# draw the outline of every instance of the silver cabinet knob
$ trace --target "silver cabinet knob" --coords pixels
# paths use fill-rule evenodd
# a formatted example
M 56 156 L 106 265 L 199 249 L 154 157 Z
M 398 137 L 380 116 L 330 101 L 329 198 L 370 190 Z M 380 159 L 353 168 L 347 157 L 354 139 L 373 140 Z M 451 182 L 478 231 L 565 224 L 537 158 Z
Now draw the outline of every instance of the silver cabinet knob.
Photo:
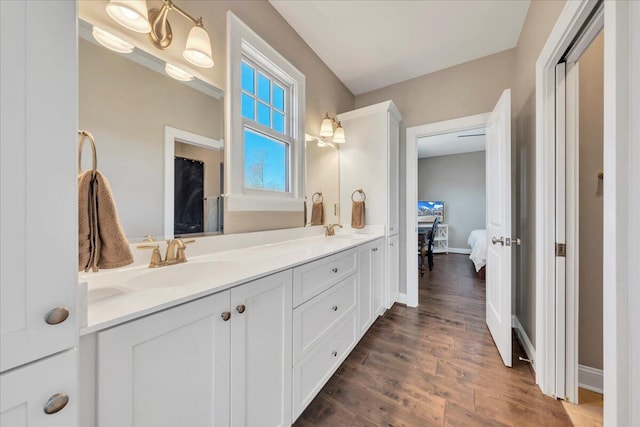
M 503 247 L 504 245 L 504 237 L 496 238 L 498 237 L 492 237 L 492 244 L 494 244 L 500 243 Z
M 221 314 L 221 318 L 225 321 L 228 321 L 230 319 L 231 315 L 231 313 L 227 311 L 226 311 Z
M 44 318 L 46 323 L 50 325 L 55 325 L 59 324 L 63 322 L 68 318 L 69 314 L 69 309 L 62 307 L 52 308 L 49 312 L 47 312 Z
M 335 273 L 339 272 L 338 271 L 338 268 L 334 268 L 331 270 Z
M 333 311 L 337 311 L 338 310 L 338 306 L 336 305 L 337 306 L 333 306 L 332 309 Z
M 334 351 L 331 353 L 333 357 L 337 357 L 337 351 Z
M 58 393 L 51 396 L 46 403 L 43 409 L 44 409 L 45 414 L 54 414 L 58 412 L 64 408 L 68 404 L 69 398 L 67 395 Z
M 241 304 L 236 307 L 237 312 L 242 314 L 243 313 L 245 312 L 246 308 L 247 307 L 243 304 Z

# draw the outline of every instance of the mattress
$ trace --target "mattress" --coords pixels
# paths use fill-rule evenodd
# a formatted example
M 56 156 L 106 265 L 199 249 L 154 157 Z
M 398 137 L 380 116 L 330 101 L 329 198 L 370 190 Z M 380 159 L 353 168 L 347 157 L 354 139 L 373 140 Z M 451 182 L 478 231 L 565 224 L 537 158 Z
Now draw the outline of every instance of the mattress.
M 482 229 L 483 230 L 473 230 L 470 234 L 468 240 L 468 244 L 472 250 L 469 257 L 474 264 L 477 273 L 480 269 L 486 265 L 487 240 L 486 235 L 486 230 Z

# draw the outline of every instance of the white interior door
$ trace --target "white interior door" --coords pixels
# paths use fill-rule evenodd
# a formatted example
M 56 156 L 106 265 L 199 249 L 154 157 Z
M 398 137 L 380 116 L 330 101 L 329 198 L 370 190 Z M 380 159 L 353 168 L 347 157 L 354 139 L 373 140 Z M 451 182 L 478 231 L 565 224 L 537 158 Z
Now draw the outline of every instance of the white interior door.
M 487 226 L 486 304 L 486 322 L 498 350 L 506 366 L 512 367 L 511 318 L 511 261 L 511 145 L 511 90 L 506 88 L 490 116 L 487 123 L 486 132 Z

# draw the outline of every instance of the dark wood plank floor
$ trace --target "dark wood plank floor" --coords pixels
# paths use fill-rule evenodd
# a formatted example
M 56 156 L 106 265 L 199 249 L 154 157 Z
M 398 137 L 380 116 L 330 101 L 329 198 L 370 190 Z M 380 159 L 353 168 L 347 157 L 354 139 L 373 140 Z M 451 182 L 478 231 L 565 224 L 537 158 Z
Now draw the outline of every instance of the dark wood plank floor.
M 383 317 L 378 319 L 340 368 L 296 422 L 294 426 L 418 426 L 441 425 L 459 426 L 472 425 L 557 426 L 571 425 L 571 421 L 561 403 L 541 393 L 527 364 L 517 360 L 522 353 L 515 343 L 513 368 L 504 367 L 485 324 L 485 283 L 476 278 L 467 255 L 436 255 L 434 270 L 426 273 L 420 281 L 420 306 L 416 310 L 397 304 Z

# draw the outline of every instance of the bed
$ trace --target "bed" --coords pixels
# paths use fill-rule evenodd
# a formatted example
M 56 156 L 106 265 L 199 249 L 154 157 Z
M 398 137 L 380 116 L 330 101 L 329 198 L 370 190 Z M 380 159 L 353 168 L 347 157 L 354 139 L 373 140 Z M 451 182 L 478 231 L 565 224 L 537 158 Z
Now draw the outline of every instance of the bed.
M 468 240 L 468 245 L 470 246 L 471 250 L 470 258 L 474 265 L 475 270 L 480 278 L 484 278 L 485 274 L 487 243 L 486 234 L 486 230 L 482 229 L 483 230 L 473 230 L 470 234 Z

